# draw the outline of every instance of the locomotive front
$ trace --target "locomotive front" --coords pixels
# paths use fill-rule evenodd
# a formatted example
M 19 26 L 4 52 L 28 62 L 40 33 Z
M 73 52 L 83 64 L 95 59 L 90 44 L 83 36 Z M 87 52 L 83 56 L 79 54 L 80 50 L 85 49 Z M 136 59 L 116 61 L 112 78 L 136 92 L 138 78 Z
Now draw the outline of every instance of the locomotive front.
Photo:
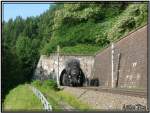
M 61 76 L 60 82 L 61 80 L 61 85 L 68 86 L 82 86 L 85 80 L 85 77 L 80 67 L 80 63 L 79 60 L 75 59 L 68 59 L 70 60 L 66 61 L 64 72 Z

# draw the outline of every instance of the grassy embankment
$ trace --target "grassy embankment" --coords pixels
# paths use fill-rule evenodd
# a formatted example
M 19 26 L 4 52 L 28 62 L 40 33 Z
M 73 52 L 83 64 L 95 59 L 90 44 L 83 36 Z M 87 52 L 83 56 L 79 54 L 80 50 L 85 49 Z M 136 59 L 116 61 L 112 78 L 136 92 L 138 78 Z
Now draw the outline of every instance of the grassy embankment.
M 62 90 L 59 90 L 57 87 L 56 83 L 52 81 L 47 81 L 47 80 L 43 82 L 39 81 L 35 81 L 31 84 L 40 90 L 46 97 L 52 106 L 54 111 L 63 111 L 63 109 L 61 105 L 60 104 L 60 103 L 64 102 L 68 104 L 68 105 L 73 107 L 73 109 L 81 110 L 82 111 L 90 110 L 91 108 L 88 104 L 84 103 L 79 100 L 74 96 L 70 94 L 69 93 Z
M 30 84 L 32 85 L 42 92 L 52 106 L 54 112 L 55 111 L 62 111 L 67 108 L 67 106 L 70 106 L 73 108 L 71 109 L 75 109 L 83 111 L 89 110 L 91 109 L 90 106 L 85 103 L 84 103 L 79 100 L 74 96 L 62 90 L 58 90 L 56 82 L 48 80 L 45 81 L 34 81 Z M 4 104 L 4 110 L 12 110 L 16 111 L 21 110 L 43 110 L 43 107 L 40 101 L 34 94 L 31 89 L 30 89 L 28 84 L 23 84 L 25 85 L 20 85 L 15 88 L 9 92 L 9 93 L 6 97 L 3 104 Z M 65 106 L 65 108 L 63 107 Z M 63 104 L 64 103 L 64 106 Z
M 9 93 L 6 97 L 3 104 L 4 104 L 4 110 L 12 110 L 10 111 L 15 110 L 13 111 L 22 110 L 20 111 L 25 110 L 42 110 L 43 107 L 40 101 L 34 94 L 31 89 L 30 90 L 27 84 L 23 85 L 20 85 L 15 88 L 9 92 Z

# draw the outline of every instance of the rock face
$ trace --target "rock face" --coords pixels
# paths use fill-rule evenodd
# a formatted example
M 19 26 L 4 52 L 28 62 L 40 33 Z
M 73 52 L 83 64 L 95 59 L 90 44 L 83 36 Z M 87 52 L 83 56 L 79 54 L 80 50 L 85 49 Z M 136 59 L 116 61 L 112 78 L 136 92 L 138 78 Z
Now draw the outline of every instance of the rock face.
M 80 66 L 86 78 L 90 78 L 91 74 L 92 76 L 92 72 L 94 61 L 94 56 L 86 56 L 70 55 L 60 55 L 59 58 L 59 65 L 58 62 L 58 58 L 57 54 L 52 54 L 48 57 L 44 55 L 41 56 L 37 66 L 36 71 L 35 69 L 34 79 L 38 79 L 42 80 L 47 79 L 54 79 L 55 81 L 56 77 L 56 74 L 57 76 L 59 72 L 59 78 L 61 74 L 61 73 L 65 67 L 65 64 L 68 59 L 76 59 L 80 61 Z

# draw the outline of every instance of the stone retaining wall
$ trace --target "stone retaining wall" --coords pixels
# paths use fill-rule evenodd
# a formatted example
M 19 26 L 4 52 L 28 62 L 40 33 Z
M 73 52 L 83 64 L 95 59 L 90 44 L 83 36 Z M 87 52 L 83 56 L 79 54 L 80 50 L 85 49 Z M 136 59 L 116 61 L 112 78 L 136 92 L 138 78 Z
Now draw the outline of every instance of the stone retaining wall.
M 125 88 L 142 88 L 147 89 L 147 26 L 144 26 L 144 27 L 130 34 L 114 44 L 114 71 L 113 69 L 114 77 L 114 84 L 115 86 L 118 80 L 118 87 Z M 95 58 L 94 68 L 93 72 L 94 78 L 98 78 L 101 86 L 106 86 L 111 87 L 112 68 L 111 61 L 111 46 L 101 52 L 96 55 Z M 120 54 L 120 57 L 117 56 Z
M 49 57 L 44 55 L 42 55 L 37 66 L 37 70 L 36 68 L 34 78 L 39 79 L 47 79 L 49 78 L 56 79 L 56 75 L 58 74 L 58 66 L 59 68 L 59 75 L 60 77 L 61 73 L 65 67 L 65 62 L 70 58 L 74 58 L 80 60 L 80 65 L 83 72 L 86 77 L 89 78 L 92 72 L 92 70 L 94 62 L 94 57 L 92 56 L 86 56 L 70 55 L 60 55 L 59 58 L 59 67 L 58 64 L 58 58 L 57 54 L 51 54 Z

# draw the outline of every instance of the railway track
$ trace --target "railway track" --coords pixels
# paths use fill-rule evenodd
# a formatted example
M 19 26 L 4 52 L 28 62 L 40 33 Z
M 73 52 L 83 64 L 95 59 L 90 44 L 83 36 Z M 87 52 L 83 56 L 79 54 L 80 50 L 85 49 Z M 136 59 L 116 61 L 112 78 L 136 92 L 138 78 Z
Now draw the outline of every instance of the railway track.
M 126 95 L 131 96 L 143 98 L 147 98 L 147 91 L 145 90 L 131 90 L 123 89 L 119 88 L 121 89 L 115 88 L 111 89 L 113 88 L 96 87 L 78 87 L 78 88 L 90 90 L 98 91 L 102 92 L 106 92 L 116 94 Z

